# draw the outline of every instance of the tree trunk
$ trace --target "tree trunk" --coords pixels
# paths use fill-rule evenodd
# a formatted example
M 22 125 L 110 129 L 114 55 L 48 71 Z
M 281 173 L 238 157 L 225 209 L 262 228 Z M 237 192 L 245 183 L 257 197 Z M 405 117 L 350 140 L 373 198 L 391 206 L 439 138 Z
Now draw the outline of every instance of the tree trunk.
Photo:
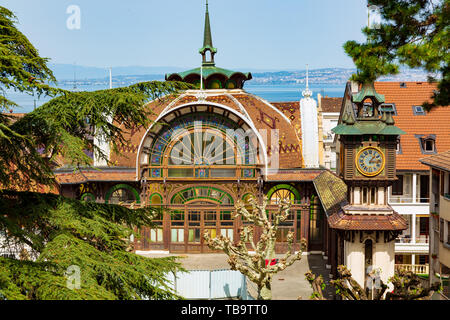
M 258 287 L 258 300 L 270 300 L 272 299 L 271 284 L 271 279 L 269 279 L 263 283 L 261 287 Z

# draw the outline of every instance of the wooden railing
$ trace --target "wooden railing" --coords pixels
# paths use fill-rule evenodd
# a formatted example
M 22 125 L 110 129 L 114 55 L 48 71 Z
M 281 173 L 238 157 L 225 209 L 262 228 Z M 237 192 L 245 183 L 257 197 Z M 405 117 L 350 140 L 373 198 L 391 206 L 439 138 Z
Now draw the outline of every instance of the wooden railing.
M 429 274 L 429 266 L 428 264 L 424 265 L 419 265 L 401 264 L 396 264 L 395 266 L 395 270 L 398 271 L 400 270 L 411 271 L 416 274 Z

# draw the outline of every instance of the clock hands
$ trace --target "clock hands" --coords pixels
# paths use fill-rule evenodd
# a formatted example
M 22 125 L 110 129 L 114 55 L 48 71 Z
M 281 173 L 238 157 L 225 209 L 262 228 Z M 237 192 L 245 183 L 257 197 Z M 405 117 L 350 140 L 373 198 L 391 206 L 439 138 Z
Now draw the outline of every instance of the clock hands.
M 381 160 L 373 161 L 375 157 L 376 156 L 372 156 L 371 161 L 370 159 L 369 164 L 377 164 L 381 162 Z

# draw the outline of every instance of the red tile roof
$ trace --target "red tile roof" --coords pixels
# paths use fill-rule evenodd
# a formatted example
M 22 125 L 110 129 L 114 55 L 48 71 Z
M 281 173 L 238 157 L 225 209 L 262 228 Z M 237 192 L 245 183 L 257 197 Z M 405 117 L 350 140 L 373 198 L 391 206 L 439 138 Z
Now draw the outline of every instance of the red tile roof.
M 343 98 L 341 97 L 337 98 L 333 97 L 322 97 L 321 100 L 320 105 L 321 103 L 322 112 L 333 113 L 339 113 L 341 109 Z
M 401 136 L 401 154 L 397 154 L 397 170 L 428 170 L 428 167 L 418 160 L 428 156 L 422 153 L 418 139 L 414 135 L 428 135 L 432 134 L 436 135 L 436 147 L 438 153 L 450 150 L 450 107 L 437 107 L 428 112 L 424 115 L 420 116 L 413 113 L 413 106 L 419 106 L 427 101 L 431 101 L 433 91 L 437 89 L 437 85 L 424 82 L 404 82 L 406 87 L 400 87 L 400 82 L 375 82 L 375 88 L 378 93 L 385 95 L 385 103 L 394 103 L 397 113 L 394 117 L 395 125 L 407 133 Z
M 72 172 L 66 173 L 58 172 L 54 173 L 59 184 L 78 184 L 82 183 L 98 181 L 107 182 L 115 182 L 126 181 L 130 182 L 132 181 L 136 181 L 136 171 L 126 170 L 128 171 L 109 171 L 88 170 L 80 172 Z
M 398 213 L 394 212 L 393 214 L 383 215 L 364 215 L 358 214 L 352 215 L 346 214 L 340 211 L 327 218 L 331 228 L 343 230 L 363 230 L 384 231 L 388 231 L 403 230 L 407 229 L 407 223 Z
M 267 177 L 267 181 L 271 182 L 298 181 L 312 181 L 320 175 L 323 171 L 317 170 L 298 170 L 292 169 L 294 170 L 280 170 L 274 174 L 270 174 L 270 171 Z

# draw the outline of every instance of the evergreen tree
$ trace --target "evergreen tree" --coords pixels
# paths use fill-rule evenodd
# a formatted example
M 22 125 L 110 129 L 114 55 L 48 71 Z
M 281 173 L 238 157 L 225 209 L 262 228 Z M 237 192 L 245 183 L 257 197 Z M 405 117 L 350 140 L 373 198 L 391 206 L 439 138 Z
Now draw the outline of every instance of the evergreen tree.
M 5 257 L 0 258 L 0 299 L 49 299 L 53 300 L 72 299 L 179 299 L 165 278 L 169 273 L 183 270 L 174 257 L 151 259 L 132 253 L 129 240 L 134 228 L 152 225 L 151 220 L 158 211 L 150 208 L 139 208 L 131 210 L 121 206 L 78 201 L 51 194 L 43 194 L 2 190 L 0 194 L 0 230 L 2 230 L 2 248 L 13 252 L 20 252 L 20 259 Z
M 164 277 L 169 272 L 180 270 L 181 266 L 174 258 L 150 259 L 130 253 L 129 239 L 134 230 L 143 226 L 148 226 L 156 213 L 153 208 L 140 208 L 135 210 L 113 205 L 80 202 L 55 195 L 19 191 L 30 190 L 35 186 L 46 186 L 48 191 L 56 186 L 53 168 L 63 165 L 76 169 L 92 165 L 92 159 L 87 155 L 86 150 L 97 152 L 101 158 L 106 159 L 106 155 L 94 145 L 88 135 L 98 134 L 115 148 L 124 142 L 124 133 L 131 128 L 150 125 L 149 112 L 145 106 L 146 102 L 189 88 L 186 84 L 174 82 L 151 82 L 141 83 L 124 88 L 91 92 L 71 92 L 54 87 L 56 80 L 47 65 L 48 60 L 39 56 L 38 52 L 29 41 L 16 27 L 17 20 L 13 13 L 4 7 L 0 7 L 0 187 L 0 242 L 4 246 L 1 251 L 20 252 L 20 260 L 15 257 L 0 257 L 0 299 L 166 299 L 179 298 L 169 287 Z M 21 118 L 16 118 L 5 112 L 17 107 L 16 103 L 6 98 L 9 89 L 30 94 L 53 96 L 52 100 Z M 67 286 L 70 270 L 79 270 L 80 287 Z
M 367 37 L 367 42 L 359 43 L 355 41 L 349 41 L 344 44 L 345 51 L 353 60 L 358 70 L 357 74 L 353 75 L 352 80 L 362 83 L 375 81 L 378 77 L 398 73 L 400 64 L 415 68 L 422 68 L 430 73 L 429 82 L 438 81 L 438 90 L 433 96 L 433 103 L 423 103 L 427 109 L 436 106 L 448 106 L 450 102 L 449 92 L 450 88 L 450 71 L 449 67 L 450 57 L 449 51 L 450 39 L 450 0 L 369 0 L 369 5 L 378 7 L 382 20 L 378 26 L 367 27 L 362 30 Z

